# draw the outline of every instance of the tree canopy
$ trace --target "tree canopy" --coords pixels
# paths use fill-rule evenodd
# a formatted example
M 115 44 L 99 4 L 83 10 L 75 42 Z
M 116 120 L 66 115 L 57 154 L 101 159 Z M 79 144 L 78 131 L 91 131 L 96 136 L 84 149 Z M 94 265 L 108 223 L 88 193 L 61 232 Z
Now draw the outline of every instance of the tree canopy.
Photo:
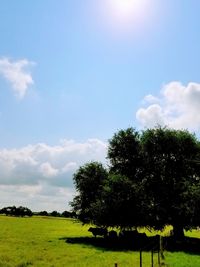
M 0 210 L 0 214 L 4 214 L 8 216 L 8 215 L 13 216 L 18 216 L 22 217 L 27 216 L 31 217 L 33 214 L 31 210 L 26 207 L 21 207 L 23 206 L 18 207 L 14 206 L 8 206 L 10 207 L 5 207 L 1 209 Z
M 141 137 L 141 143 L 144 156 L 143 161 L 145 165 L 145 173 L 144 177 L 146 177 L 145 185 L 145 189 L 147 193 L 149 192 L 152 203 L 152 212 L 155 226 L 161 227 L 161 228 L 167 224 L 173 225 L 175 234 L 178 235 L 183 235 L 183 228 L 190 228 L 194 225 L 195 217 L 198 216 L 195 211 L 195 204 L 197 200 L 194 197 L 193 192 L 194 188 L 199 188 L 199 166 L 196 162 L 198 158 L 200 149 L 199 142 L 194 135 L 190 134 L 188 131 L 178 130 L 173 130 L 165 128 L 157 128 L 144 131 Z
M 74 175 L 74 181 L 77 191 L 77 195 L 72 202 L 72 206 L 83 222 L 91 222 L 97 225 L 125 228 L 132 228 L 140 226 L 147 226 L 156 229 L 160 229 L 169 224 L 173 225 L 175 235 L 179 237 L 183 235 L 183 228 L 188 229 L 196 226 L 200 224 L 200 183 L 199 179 L 200 171 L 199 159 L 200 151 L 200 144 L 196 136 L 185 130 L 176 130 L 159 127 L 154 129 L 147 129 L 140 133 L 131 128 L 117 132 L 109 141 L 108 148 L 108 155 L 109 165 L 106 170 L 101 163 L 95 162 L 88 163 L 80 168 Z
M 89 222 L 98 223 L 95 216 L 96 212 L 95 207 L 97 203 L 101 197 L 102 187 L 106 179 L 108 174 L 106 169 L 105 169 L 101 163 L 96 162 L 92 162 L 86 164 L 78 169 L 78 170 L 74 175 L 74 179 L 76 190 L 80 193 L 76 196 L 71 204 L 74 212 L 79 213 L 79 217 L 84 223 Z

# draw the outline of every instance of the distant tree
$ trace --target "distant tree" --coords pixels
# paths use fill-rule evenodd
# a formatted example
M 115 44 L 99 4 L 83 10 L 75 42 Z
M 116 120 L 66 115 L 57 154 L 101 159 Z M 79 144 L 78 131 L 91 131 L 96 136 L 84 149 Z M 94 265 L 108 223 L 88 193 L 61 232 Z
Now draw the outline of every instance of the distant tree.
M 50 213 L 50 216 L 56 217 L 60 217 L 62 215 L 59 213 L 60 212 L 54 211 Z
M 75 212 L 65 211 L 61 214 L 62 217 L 69 218 L 76 218 L 77 216 Z
M 84 223 L 90 222 L 94 222 L 97 220 L 94 216 L 94 207 L 96 203 L 99 198 L 102 191 L 102 187 L 106 178 L 108 174 L 106 169 L 105 169 L 101 163 L 96 162 L 92 162 L 86 164 L 78 169 L 78 170 L 74 175 L 74 181 L 77 194 L 72 203 L 71 204 L 72 207 L 74 212 L 78 215 L 79 219 Z
M 42 216 L 48 216 L 49 215 L 47 211 L 41 211 L 37 213 L 37 215 Z
M 33 213 L 30 209 L 26 208 L 25 209 L 24 213 L 25 215 L 23 216 L 29 216 L 29 217 L 33 216 Z
M 5 214 L 7 216 L 11 214 L 11 207 L 5 207 L 1 209 L 0 212 L 1 214 Z
M 19 207 L 13 206 L 9 207 L 6 207 L 0 210 L 1 215 L 2 214 L 13 216 L 21 216 L 19 217 L 29 216 L 29 217 L 33 215 L 32 211 L 26 207 L 22 207 L 22 206 Z
M 64 211 L 64 213 L 63 211 L 61 215 L 66 218 L 70 218 L 71 216 L 71 212 L 67 211 Z

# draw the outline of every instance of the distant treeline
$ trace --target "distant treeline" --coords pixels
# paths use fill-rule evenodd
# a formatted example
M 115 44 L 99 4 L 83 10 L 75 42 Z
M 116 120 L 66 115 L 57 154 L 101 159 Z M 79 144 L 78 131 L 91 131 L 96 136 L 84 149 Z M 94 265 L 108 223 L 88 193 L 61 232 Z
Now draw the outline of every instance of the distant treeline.
M 23 217 L 27 216 L 30 217 L 34 215 L 39 216 L 47 216 L 60 217 L 71 218 L 75 218 L 77 217 L 75 212 L 65 211 L 61 213 L 57 211 L 47 212 L 48 211 L 32 212 L 29 208 L 20 206 L 19 207 L 13 206 L 8 206 L 10 207 L 5 207 L 1 209 L 0 210 L 0 214 L 4 214 L 7 216 L 12 216 Z
M 48 213 L 47 211 L 42 211 L 38 212 L 34 212 L 34 215 L 39 216 L 49 216 L 58 217 L 73 218 L 77 218 L 77 216 L 75 212 L 65 211 L 61 213 L 57 211 L 53 211 Z
M 8 216 L 13 216 L 22 217 L 27 216 L 31 217 L 33 214 L 33 212 L 29 209 L 26 207 L 18 206 L 20 207 L 12 206 L 8 206 L 10 207 L 5 207 L 1 209 L 0 210 L 0 214 L 4 214 Z

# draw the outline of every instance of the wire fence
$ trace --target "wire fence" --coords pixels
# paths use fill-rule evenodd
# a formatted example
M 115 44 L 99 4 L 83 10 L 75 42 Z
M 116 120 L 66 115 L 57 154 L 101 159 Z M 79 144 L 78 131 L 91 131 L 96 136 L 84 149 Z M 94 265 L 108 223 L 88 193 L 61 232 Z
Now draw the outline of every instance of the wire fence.
M 147 267 L 145 266 L 154 267 L 159 267 L 163 266 L 164 255 L 163 250 L 163 240 L 162 236 L 159 236 L 159 241 L 158 239 L 156 246 L 154 242 L 142 247 L 139 251 L 139 256 L 138 254 L 139 261 L 138 259 L 136 264 L 133 263 L 133 267 Z M 125 266 L 120 266 L 119 263 L 115 263 L 114 266 L 115 267 L 123 267 Z M 143 256 L 145 252 L 145 263 Z M 148 255 L 148 260 L 146 253 L 150 254 Z M 147 253 L 147 248 L 149 251 Z M 149 248 L 149 247 L 151 247 L 150 251 Z

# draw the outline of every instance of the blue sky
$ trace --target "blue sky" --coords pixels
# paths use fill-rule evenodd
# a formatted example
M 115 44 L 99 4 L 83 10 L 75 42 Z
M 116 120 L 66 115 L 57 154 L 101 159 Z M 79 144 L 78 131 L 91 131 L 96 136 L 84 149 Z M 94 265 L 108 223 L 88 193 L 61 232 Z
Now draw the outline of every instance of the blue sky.
M 199 16 L 200 2 L 196 0 L 163 0 L 143 0 L 144 5 L 136 9 L 139 0 L 125 0 L 133 3 L 133 12 L 129 13 L 119 2 L 123 0 L 51 0 L 20 1 L 2 0 L 0 10 L 0 30 L 1 34 L 0 55 L 0 165 L 1 172 L 0 185 L 0 206 L 15 204 L 28 206 L 33 209 L 62 210 L 66 208 L 74 193 L 72 175 L 79 166 L 89 160 L 100 160 L 105 162 L 107 140 L 119 129 L 131 126 L 141 129 L 159 124 L 177 128 L 186 128 L 199 134 L 200 122 L 200 78 L 199 74 L 200 64 L 200 21 Z M 122 17 L 120 9 L 124 8 Z

